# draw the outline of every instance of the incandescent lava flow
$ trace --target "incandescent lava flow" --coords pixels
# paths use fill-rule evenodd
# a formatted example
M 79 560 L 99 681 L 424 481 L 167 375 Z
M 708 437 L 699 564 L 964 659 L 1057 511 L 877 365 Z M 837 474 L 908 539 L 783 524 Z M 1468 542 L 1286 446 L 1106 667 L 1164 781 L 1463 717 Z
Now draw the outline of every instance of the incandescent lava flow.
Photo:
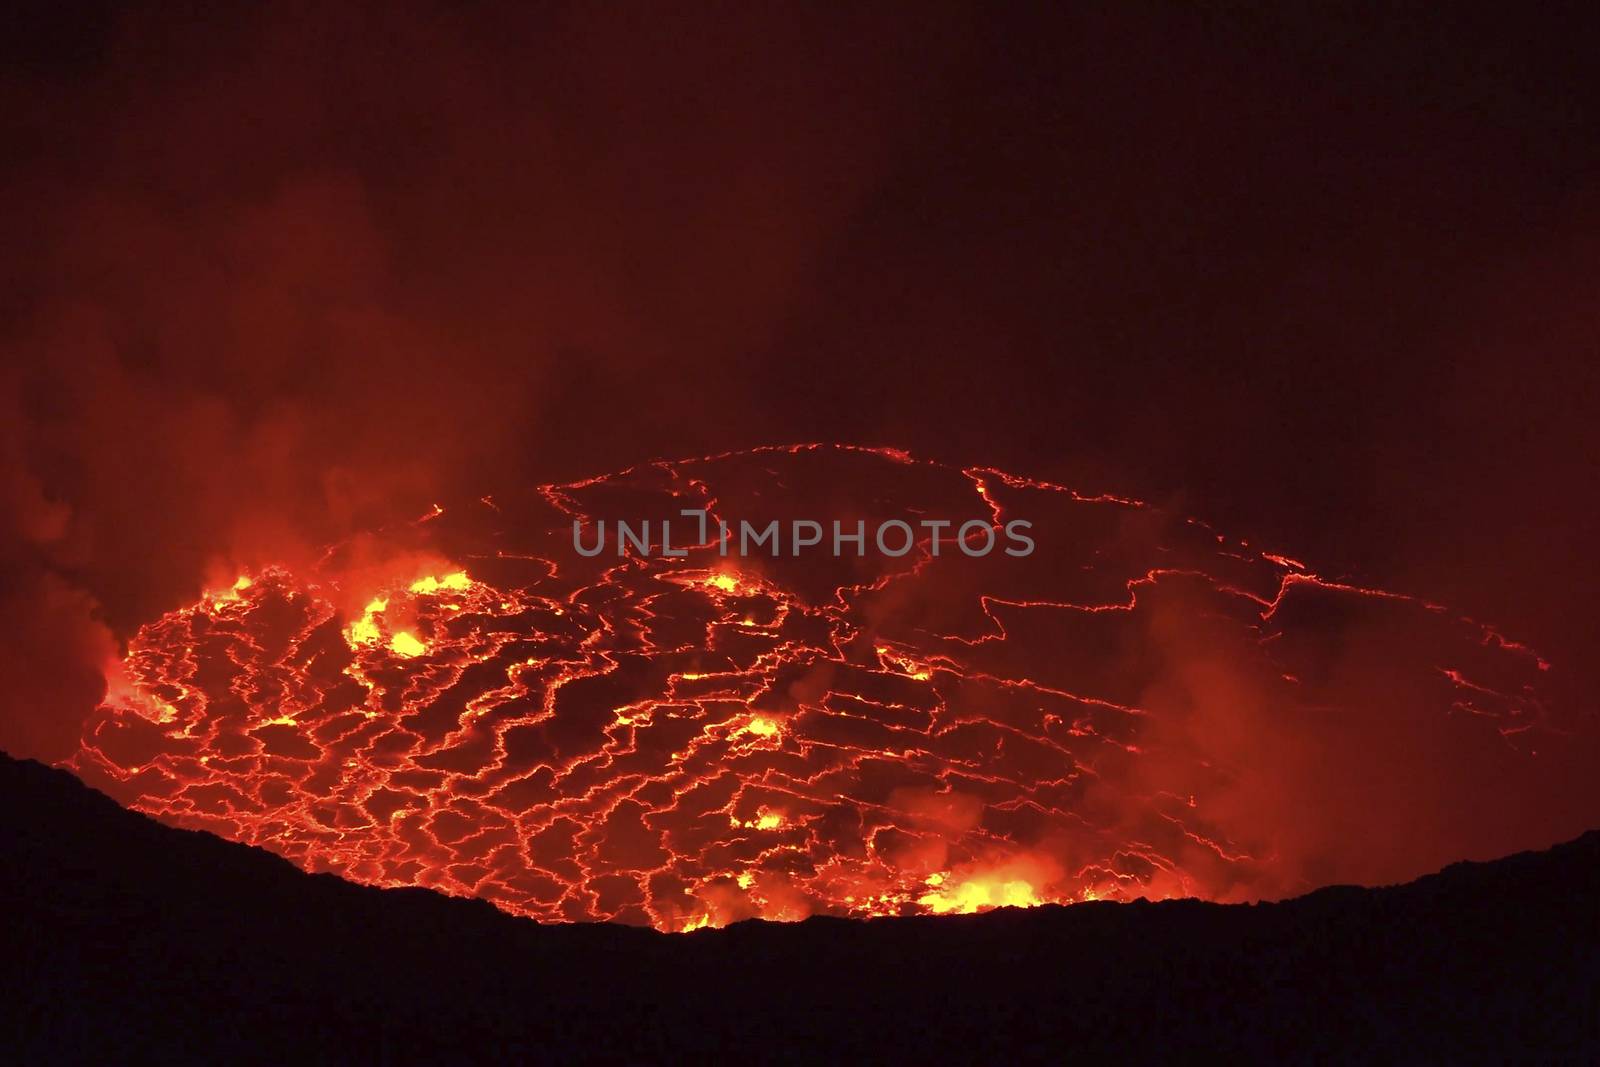
M 1415 598 L 1328 580 L 1158 508 L 977 468 L 959 469 L 881 449 L 802 445 L 643 465 L 614 475 L 436 508 L 417 522 L 334 547 L 311 573 L 268 567 L 140 629 L 124 661 L 126 679 L 88 721 L 73 769 L 139 811 L 275 851 L 302 866 L 374 885 L 425 885 L 545 920 L 613 920 L 678 931 L 747 918 L 961 912 L 1011 904 L 1192 895 L 1227 900 L 1279 895 L 1329 880 L 1378 880 L 1398 874 L 1422 837 L 1448 852 L 1473 796 L 1515 785 L 1561 732 L 1534 693 L 1546 664 L 1532 651 L 1465 617 Z M 668 519 L 687 507 L 735 518 L 882 520 L 1030 520 L 1037 547 L 1031 557 L 971 556 L 923 538 L 909 555 L 720 555 L 714 542 L 677 557 L 575 553 L 572 521 Z

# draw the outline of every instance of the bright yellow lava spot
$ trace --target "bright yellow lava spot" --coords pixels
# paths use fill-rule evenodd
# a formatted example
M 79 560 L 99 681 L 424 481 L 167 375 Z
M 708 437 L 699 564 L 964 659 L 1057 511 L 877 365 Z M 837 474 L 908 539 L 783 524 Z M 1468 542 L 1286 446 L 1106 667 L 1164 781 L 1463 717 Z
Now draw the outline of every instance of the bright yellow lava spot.
M 705 579 L 705 584 L 711 587 L 727 593 L 737 592 L 740 586 L 738 579 L 733 575 L 725 573 L 717 573 Z
M 241 575 L 236 580 L 231 587 L 225 590 L 208 592 L 205 597 L 215 606 L 233 603 L 242 600 L 242 593 L 253 585 L 253 580 L 247 576 Z
M 464 591 L 470 589 L 472 583 L 466 571 L 456 571 L 440 577 L 426 576 L 417 580 L 410 585 L 409 591 L 414 594 L 433 594 L 443 591 Z
M 930 667 L 911 658 L 897 653 L 888 647 L 879 646 L 874 649 L 881 659 L 886 660 L 897 671 L 904 676 L 919 681 L 926 681 L 931 679 L 933 671 Z
M 390 648 L 394 653 L 408 658 L 417 656 L 427 652 L 427 645 L 410 632 L 402 631 L 395 634 L 390 640 Z
M 264 726 L 287 725 L 291 726 L 296 725 L 296 720 L 292 717 L 285 715 L 281 715 L 270 719 L 264 720 L 262 724 Z
M 756 715 L 748 723 L 739 729 L 736 733 L 748 732 L 761 737 L 773 737 L 780 733 L 780 726 L 776 721 Z
M 747 871 L 743 871 L 738 874 L 736 880 L 738 885 L 742 888 L 750 888 L 753 884 L 755 880 L 754 873 Z
M 782 813 L 775 812 L 767 808 L 763 807 L 758 809 L 756 818 L 748 821 L 740 821 L 737 816 L 730 815 L 730 823 L 735 826 L 764 830 L 773 830 L 782 828 L 785 824 L 785 819 Z
M 937 914 L 958 913 L 970 913 L 997 907 L 1009 906 L 1026 907 L 1044 903 L 1030 883 L 1022 880 L 1007 881 L 975 879 L 949 887 L 939 887 L 917 899 L 917 903 Z
M 702 914 L 684 924 L 681 931 L 685 933 L 710 926 L 711 921 L 709 914 Z
M 379 597 L 372 600 L 367 604 L 360 619 L 356 620 L 346 630 L 347 642 L 351 645 L 375 645 L 381 640 L 381 634 L 377 625 L 375 616 L 386 610 L 388 602 L 387 598 Z

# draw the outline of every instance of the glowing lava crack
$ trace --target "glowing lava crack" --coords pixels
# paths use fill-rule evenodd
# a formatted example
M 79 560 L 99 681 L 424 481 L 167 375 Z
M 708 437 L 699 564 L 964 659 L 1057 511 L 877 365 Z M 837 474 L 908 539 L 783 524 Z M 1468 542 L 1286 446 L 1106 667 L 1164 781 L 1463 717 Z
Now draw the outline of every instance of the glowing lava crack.
M 1053 901 L 1191 895 L 1233 900 L 1302 889 L 1318 877 L 1366 873 L 1338 865 L 1348 826 L 1317 817 L 1317 791 L 1359 778 L 1378 811 L 1421 810 L 1443 785 L 1384 773 L 1432 744 L 1494 770 L 1526 764 L 1549 727 L 1532 685 L 1546 666 L 1528 650 L 1434 604 L 1335 582 L 1147 506 L 982 469 L 953 469 L 892 451 L 808 445 L 648 465 L 592 480 L 437 508 L 415 524 L 336 547 L 311 574 L 269 567 L 142 628 L 125 657 L 130 686 L 97 709 L 71 766 L 141 812 L 271 849 L 306 867 L 373 884 L 430 886 L 545 920 L 618 920 L 678 931 L 751 917 L 941 913 Z M 721 558 L 707 545 L 681 558 L 581 558 L 570 549 L 572 519 L 672 517 L 688 506 L 719 514 L 910 521 L 933 516 L 1031 519 L 1038 550 L 1028 559 L 930 554 L 926 540 L 908 557 Z M 1352 761 L 1324 774 L 1329 746 Z

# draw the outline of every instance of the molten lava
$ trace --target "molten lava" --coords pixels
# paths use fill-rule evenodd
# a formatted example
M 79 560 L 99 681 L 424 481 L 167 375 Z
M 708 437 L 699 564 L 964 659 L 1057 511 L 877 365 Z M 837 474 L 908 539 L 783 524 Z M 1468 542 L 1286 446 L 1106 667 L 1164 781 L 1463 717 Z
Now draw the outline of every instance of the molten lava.
M 179 826 L 207 829 L 363 883 L 429 886 L 544 920 L 616 920 L 682 931 L 746 918 L 970 912 L 999 906 L 1186 895 L 1235 900 L 1307 887 L 1294 836 L 1302 734 L 1357 720 L 1390 692 L 1404 699 L 1410 737 L 1471 735 L 1489 758 L 1523 762 L 1549 728 L 1533 687 L 1546 663 L 1488 628 L 1415 598 L 1321 579 L 1287 556 L 1266 554 L 1143 504 L 982 469 L 955 469 L 886 450 L 799 446 L 640 466 L 614 475 L 434 509 L 416 523 L 332 550 L 312 573 L 268 567 L 141 628 L 124 660 L 129 680 L 88 722 L 73 768 L 136 808 Z M 1038 552 L 1025 559 L 930 553 L 926 538 L 910 556 L 724 558 L 706 544 L 680 558 L 580 557 L 569 546 L 572 519 L 671 517 L 685 507 L 744 515 L 1031 520 Z M 390 552 L 386 568 L 355 565 L 377 542 Z M 1392 715 L 1361 740 L 1381 750 Z

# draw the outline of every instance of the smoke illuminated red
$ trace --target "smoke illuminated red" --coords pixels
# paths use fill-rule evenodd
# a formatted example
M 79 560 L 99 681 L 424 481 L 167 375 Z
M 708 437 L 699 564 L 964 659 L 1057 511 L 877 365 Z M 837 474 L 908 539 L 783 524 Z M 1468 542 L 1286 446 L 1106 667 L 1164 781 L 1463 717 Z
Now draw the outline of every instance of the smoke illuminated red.
M 887 450 L 805 445 L 643 465 L 614 475 L 435 508 L 411 525 L 335 546 L 311 572 L 268 567 L 140 629 L 124 661 L 125 680 L 88 721 L 73 768 L 142 812 L 270 849 L 307 868 L 377 885 L 424 885 L 545 920 L 614 920 L 680 931 L 747 918 L 963 912 L 1005 905 L 1180 896 L 1238 899 L 1284 894 L 1332 878 L 1383 878 L 1398 869 L 1375 825 L 1387 818 L 1403 842 L 1449 825 L 1460 783 L 1535 773 L 1538 750 L 1559 734 L 1534 690 L 1548 663 L 1492 629 L 1416 598 L 1318 577 L 1291 557 L 1263 552 L 1157 508 L 980 468 L 957 469 Z M 931 555 L 925 540 L 911 556 L 720 557 L 713 543 L 680 558 L 580 557 L 570 549 L 571 519 L 669 517 L 696 506 L 722 516 L 1032 520 L 1039 549 L 1030 557 Z

